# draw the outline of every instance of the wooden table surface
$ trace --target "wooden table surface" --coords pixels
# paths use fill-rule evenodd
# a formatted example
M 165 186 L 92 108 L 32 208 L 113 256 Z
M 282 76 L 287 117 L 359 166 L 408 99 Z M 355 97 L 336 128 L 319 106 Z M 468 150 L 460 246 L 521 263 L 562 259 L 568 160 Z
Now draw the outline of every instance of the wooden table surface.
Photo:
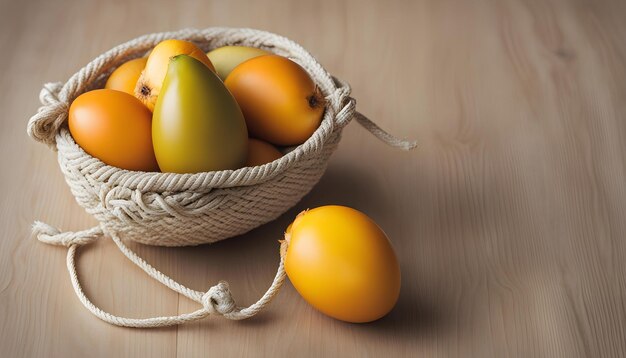
M 0 233 L 0 357 L 124 357 L 263 356 L 314 357 L 415 356 L 626 357 L 626 1 L 499 1 L 257 1 L 34 1 L 0 2 L 0 110 Z M 366 212 L 384 228 L 395 246 L 402 268 L 402 292 L 395 310 L 381 321 L 359 325 L 337 322 L 313 310 L 288 283 L 267 310 L 249 321 L 233 322 L 214 316 L 196 324 L 160 329 L 133 329 L 114 327 L 93 317 L 75 297 L 65 266 L 66 248 L 43 245 L 30 236 L 30 226 L 36 218 L 67 230 L 82 230 L 97 223 L 76 204 L 60 172 L 54 152 L 26 137 L 26 121 L 38 109 L 38 93 L 44 82 L 64 80 L 97 55 L 122 42 L 149 32 L 208 26 L 256 27 L 288 36 L 310 50 L 331 73 L 351 83 L 359 110 L 393 133 L 420 140 L 420 149 L 409 153 L 388 148 L 355 123 L 349 125 L 324 177 L 308 196 L 279 219 L 245 235 L 212 245 L 175 249 L 132 245 L 148 262 L 189 287 L 203 291 L 220 280 L 228 280 L 239 304 L 253 303 L 269 285 L 278 262 L 277 239 L 299 210 L 326 204 L 345 204 Z M 132 317 L 179 314 L 197 309 L 196 304 L 153 281 L 121 255 L 110 239 L 81 248 L 78 265 L 87 295 L 106 311 Z

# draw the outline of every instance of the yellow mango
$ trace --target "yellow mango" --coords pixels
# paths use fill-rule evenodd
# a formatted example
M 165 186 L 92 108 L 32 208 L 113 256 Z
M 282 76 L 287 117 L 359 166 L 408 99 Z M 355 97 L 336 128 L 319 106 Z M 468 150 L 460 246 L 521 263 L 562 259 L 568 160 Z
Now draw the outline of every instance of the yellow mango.
M 207 55 L 214 66 L 219 77 L 224 81 L 233 69 L 240 64 L 252 58 L 272 53 L 258 48 L 242 46 L 223 46 L 210 51 Z
M 152 111 L 153 111 L 164 80 L 167 72 L 170 60 L 175 56 L 183 54 L 194 58 L 202 63 L 212 71 L 215 72 L 215 68 L 205 53 L 199 48 L 191 42 L 181 40 L 171 39 L 160 42 L 152 51 L 149 56 L 145 67 L 136 85 L 134 92 L 135 96 L 140 100 Z

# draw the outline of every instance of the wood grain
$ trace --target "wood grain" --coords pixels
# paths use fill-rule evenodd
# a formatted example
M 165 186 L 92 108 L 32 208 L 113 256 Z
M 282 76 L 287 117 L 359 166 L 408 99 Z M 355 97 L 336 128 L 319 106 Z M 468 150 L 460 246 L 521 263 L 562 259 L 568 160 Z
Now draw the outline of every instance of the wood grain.
M 0 357 L 340 356 L 626 357 L 626 45 L 626 1 L 483 0 L 479 1 L 221 1 L 0 1 L 0 109 L 0 191 Z M 65 249 L 42 245 L 28 235 L 32 220 L 39 219 L 68 230 L 88 228 L 95 223 L 75 202 L 60 172 L 53 152 L 25 136 L 26 121 L 38 106 L 37 96 L 43 82 L 63 80 L 94 57 L 117 44 L 144 33 L 189 27 L 240 26 L 264 29 L 286 35 L 309 49 L 334 75 L 351 83 L 359 110 L 393 133 L 421 140 L 421 149 L 407 154 L 390 149 L 353 123 L 345 131 L 343 141 L 320 184 L 299 204 L 276 221 L 240 237 L 209 246 L 171 249 L 134 245 L 139 254 L 167 274 L 195 289 L 205 289 L 222 278 L 230 282 L 236 299 L 243 304 L 255 301 L 272 279 L 278 257 L 277 238 L 300 209 L 326 204 L 350 205 L 369 214 L 387 231 L 398 253 L 403 273 L 401 299 L 392 314 L 372 324 L 352 325 L 331 320 L 309 307 L 288 283 L 266 312 L 246 322 L 232 322 L 213 317 L 197 324 L 157 330 L 124 329 L 108 325 L 91 316 L 74 296 L 65 267 Z M 108 239 L 80 249 L 78 265 L 87 295 L 105 310 L 134 317 L 181 313 L 196 309 L 195 304 L 157 284 L 126 260 Z

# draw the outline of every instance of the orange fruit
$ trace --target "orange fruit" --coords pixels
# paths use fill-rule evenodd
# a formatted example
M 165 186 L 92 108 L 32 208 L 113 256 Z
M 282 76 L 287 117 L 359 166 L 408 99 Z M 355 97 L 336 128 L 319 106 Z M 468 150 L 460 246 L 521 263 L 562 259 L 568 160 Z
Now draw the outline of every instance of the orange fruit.
M 283 156 L 282 154 L 278 149 L 272 145 L 266 142 L 257 139 L 249 138 L 248 147 L 248 153 L 247 160 L 245 166 L 250 167 L 255 166 L 259 166 L 271 162 Z
M 105 85 L 105 89 L 109 89 L 121 91 L 134 95 L 134 90 L 137 82 L 147 62 L 147 58 L 137 58 L 124 63 L 115 70 L 109 77 Z
M 153 111 L 164 80 L 166 75 L 170 60 L 175 56 L 183 54 L 194 58 L 201 62 L 215 73 L 215 68 L 205 53 L 193 43 L 188 41 L 173 39 L 161 41 L 151 52 L 144 69 L 138 81 L 134 90 L 134 95 L 140 100 L 152 111 Z
M 401 286 L 401 273 L 398 261 L 389 239 L 380 227 L 370 218 L 360 211 L 344 206 L 328 205 L 305 211 L 298 215 L 286 231 L 285 239 L 288 243 L 285 259 L 285 270 L 293 285 L 303 298 L 318 310 L 336 319 L 356 323 L 373 321 L 382 317 L 392 310 L 398 300 Z
M 300 144 L 306 141 L 318 127 L 321 121 L 324 110 L 325 101 L 315 83 L 303 68 L 287 58 L 276 55 L 263 55 L 246 61 L 235 67 L 225 80 L 225 85 L 231 92 L 242 109 L 250 135 L 276 145 L 287 146 Z
M 159 171 L 152 144 L 152 130 L 151 126 L 152 114 L 137 98 L 124 92 L 108 89 L 99 89 L 82 94 L 73 101 L 69 109 L 68 124 L 70 132 L 76 143 L 91 155 L 101 160 L 106 164 L 129 170 L 142 171 Z

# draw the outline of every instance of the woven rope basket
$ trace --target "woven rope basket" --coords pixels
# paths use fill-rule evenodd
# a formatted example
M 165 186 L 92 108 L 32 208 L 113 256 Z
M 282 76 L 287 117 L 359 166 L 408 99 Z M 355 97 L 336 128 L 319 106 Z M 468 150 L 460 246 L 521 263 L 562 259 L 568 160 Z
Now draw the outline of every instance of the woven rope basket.
M 38 238 L 46 243 L 69 246 L 68 267 L 76 293 L 85 306 L 101 319 L 114 324 L 135 327 L 150 327 L 177 324 L 198 319 L 210 314 L 219 314 L 232 319 L 242 319 L 254 315 L 264 307 L 278 290 L 285 277 L 282 260 L 272 286 L 260 301 L 244 309 L 235 305 L 226 283 L 221 282 L 205 292 L 191 290 L 170 279 L 139 258 L 122 242 L 122 238 L 150 245 L 181 246 L 210 243 L 242 234 L 279 216 L 298 202 L 319 181 L 341 137 L 342 128 L 354 118 L 372 133 L 390 145 L 405 149 L 412 149 L 416 143 L 399 140 L 389 135 L 355 110 L 355 100 L 351 98 L 349 86 L 333 77 L 301 46 L 281 36 L 253 29 L 210 28 L 201 30 L 190 29 L 146 35 L 120 45 L 99 56 L 75 74 L 65 83 L 45 84 L 39 97 L 43 105 L 28 123 L 28 133 L 33 139 L 47 144 L 57 151 L 59 165 L 77 202 L 100 222 L 98 227 L 79 232 L 64 232 L 37 221 L 32 229 Z M 66 122 L 70 104 L 79 95 L 92 89 L 101 88 L 112 71 L 127 60 L 143 56 L 161 41 L 172 38 L 192 41 L 205 51 L 227 45 L 240 45 L 261 48 L 289 58 L 302 66 L 311 76 L 326 98 L 326 107 L 321 125 L 304 144 L 288 150 L 283 157 L 265 165 L 232 170 L 187 174 L 135 172 L 112 167 L 89 155 L 77 145 L 68 131 Z M 79 284 L 74 263 L 75 248 L 106 235 L 111 237 L 125 255 L 152 276 L 172 289 L 202 304 L 202 308 L 195 312 L 178 316 L 135 319 L 117 317 L 102 311 L 88 300 Z

